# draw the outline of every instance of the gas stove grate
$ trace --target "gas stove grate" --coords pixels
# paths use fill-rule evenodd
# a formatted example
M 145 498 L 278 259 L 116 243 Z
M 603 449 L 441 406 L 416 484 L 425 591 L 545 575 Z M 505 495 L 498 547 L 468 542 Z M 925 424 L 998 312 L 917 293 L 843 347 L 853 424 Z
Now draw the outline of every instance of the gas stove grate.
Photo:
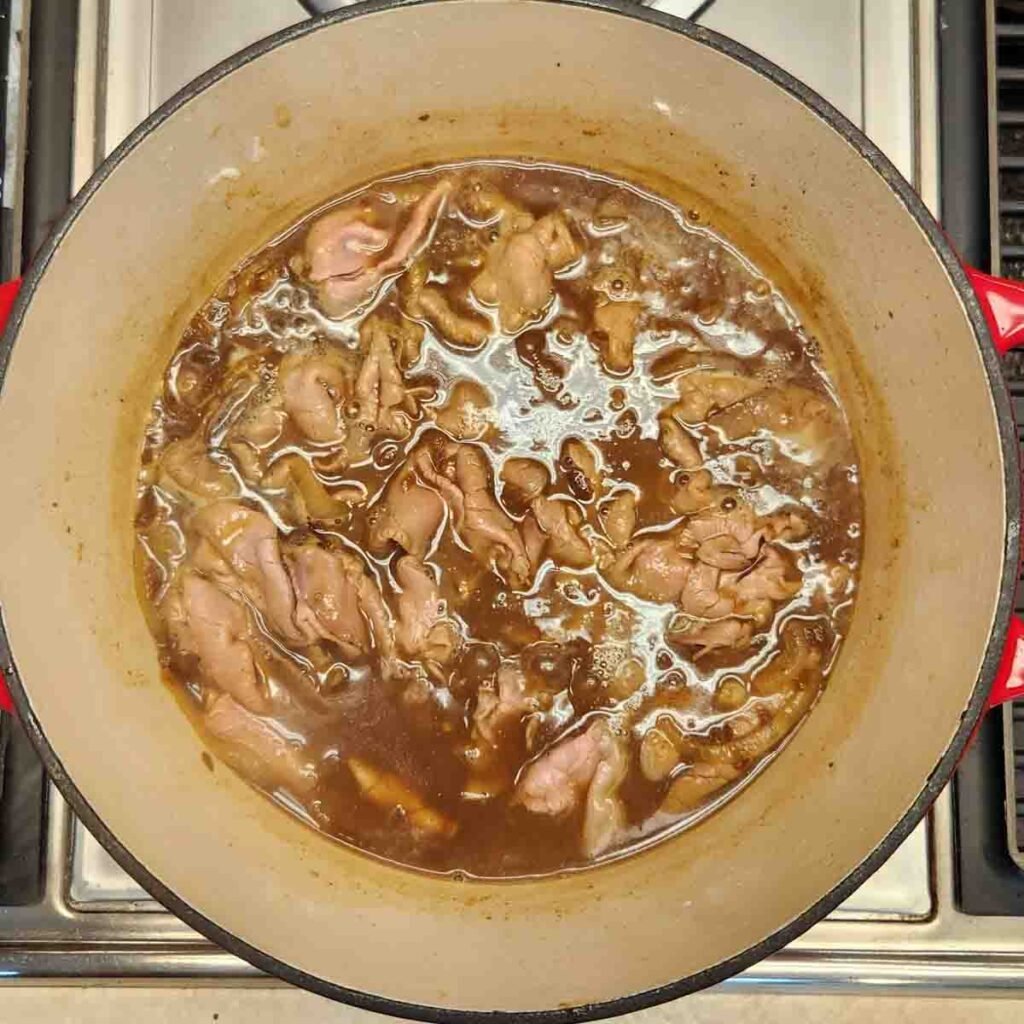
M 996 5 L 995 59 L 996 93 L 996 145 L 998 157 L 998 229 L 995 245 L 999 271 L 1006 276 L 1024 281 L 1024 0 L 1000 0 Z M 1005 736 L 1007 832 L 1011 858 L 1024 869 L 1024 702 L 1018 701 L 1005 709 Z M 1006 363 L 1006 376 L 1013 398 L 1018 424 L 1024 424 L 1024 351 L 1011 354 Z M 1022 587 L 1017 611 L 1024 612 L 1024 591 Z
M 1024 857 L 1020 856 L 1024 848 L 1024 702 L 1015 702 L 1009 715 L 1006 720 L 1006 740 L 1008 750 L 1012 752 L 1007 756 L 1007 803 L 1011 826 L 1014 833 L 1011 844 L 1011 854 L 1016 853 L 1015 860 L 1024 869 Z
M 999 197 L 999 224 L 998 245 L 1002 274 L 1024 280 L 1024 4 L 1000 3 L 997 7 L 996 46 L 997 134 Z

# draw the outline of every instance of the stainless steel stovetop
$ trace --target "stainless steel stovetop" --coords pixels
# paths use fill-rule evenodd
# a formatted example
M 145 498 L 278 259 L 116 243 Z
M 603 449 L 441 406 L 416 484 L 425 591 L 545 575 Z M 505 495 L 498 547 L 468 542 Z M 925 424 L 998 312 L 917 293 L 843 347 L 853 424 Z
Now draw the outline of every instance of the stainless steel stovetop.
M 1024 988 L 1024 919 L 967 916 L 954 907 L 953 820 L 949 793 L 944 793 L 927 819 L 879 872 L 827 919 L 785 949 L 725 984 L 735 988 L 798 986 L 820 989 L 918 989 L 943 992 Z M 716 0 L 701 21 L 767 55 L 825 95 L 878 142 L 933 209 L 938 210 L 936 0 Z M 274 984 L 252 967 L 213 946 L 159 906 L 112 862 L 51 787 L 48 811 L 45 898 L 39 905 L 0 909 L 0 976 L 71 978 L 187 978 Z M 305 16 L 296 0 L 79 0 L 79 37 L 75 76 L 73 151 L 74 189 L 81 187 L 95 166 L 138 122 L 186 82 L 232 52 Z M 699 6 L 686 0 L 659 0 L 653 5 L 680 16 Z

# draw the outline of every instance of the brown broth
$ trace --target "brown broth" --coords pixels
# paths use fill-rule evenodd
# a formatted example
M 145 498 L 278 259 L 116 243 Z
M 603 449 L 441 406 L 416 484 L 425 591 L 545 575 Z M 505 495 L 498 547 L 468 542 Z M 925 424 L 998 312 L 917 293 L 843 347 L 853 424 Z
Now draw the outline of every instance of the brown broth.
M 147 430 L 141 463 L 137 520 L 139 590 L 171 686 L 215 752 L 275 800 L 326 834 L 401 865 L 477 877 L 537 876 L 623 855 L 691 825 L 738 790 L 791 733 L 823 687 L 850 617 L 861 550 L 858 469 L 852 439 L 817 348 L 782 295 L 715 230 L 636 186 L 580 169 L 507 159 L 417 170 L 369 184 L 315 211 L 240 266 L 194 316 L 171 360 Z M 556 554 L 551 534 L 526 583 L 514 586 L 497 555 L 471 550 L 452 507 L 425 560 L 434 573 L 456 649 L 440 661 L 386 652 L 381 634 L 356 654 L 329 638 L 289 642 L 250 586 L 200 550 L 195 517 L 219 497 L 184 486 L 169 472 L 169 446 L 192 438 L 199 453 L 187 465 L 215 474 L 228 499 L 270 517 L 292 579 L 299 544 L 355 554 L 383 601 L 393 629 L 400 618 L 396 566 L 403 551 L 367 549 L 388 482 L 420 449 L 452 480 L 457 452 L 472 444 L 490 463 L 490 493 L 522 537 L 533 506 L 501 479 L 507 460 L 526 457 L 548 468 L 546 495 L 571 504 L 574 534 L 591 550 L 594 564 L 575 567 Z M 407 411 L 360 440 L 353 396 L 326 391 L 349 419 L 345 443 L 316 441 L 285 413 L 264 449 L 237 444 L 238 427 L 282 406 L 282 359 L 330 356 L 351 391 L 368 356 L 359 332 L 371 315 L 424 335 L 402 372 Z M 452 183 L 425 244 L 350 315 L 324 316 L 306 245 L 309 228 L 331 210 L 353 210 L 393 246 L 415 203 L 439 180 Z M 510 233 L 530 231 L 546 214 L 560 217 L 572 238 L 573 258 L 554 269 L 551 299 L 513 331 L 478 295 L 478 277 Z M 683 600 L 645 600 L 646 577 L 620 567 L 646 541 L 672 539 L 672 565 L 717 574 L 713 590 L 738 610 L 724 617 L 747 634 L 738 643 L 702 650 L 691 638 L 716 620 L 682 613 Z M 597 773 L 563 787 L 568 805 L 558 814 L 529 809 L 526 774 L 533 765 L 592 727 L 598 767 L 614 774 L 608 832 L 594 845 Z M 235 735 L 211 732 L 211 714 L 228 677 L 210 667 L 220 657 L 255 663 L 260 711 L 230 705 L 236 720 L 273 730 L 275 750 L 303 765 L 298 788 Z M 708 372 L 761 390 L 680 422 L 700 449 L 700 470 L 673 465 L 659 442 L 659 415 L 682 399 L 702 402 Z M 169 627 L 186 574 L 213 582 L 245 614 L 237 630 L 189 618 L 185 633 Z M 527 705 L 499 724 L 494 744 L 481 742 L 479 702 L 503 664 L 524 672 Z M 475 419 L 476 433 L 453 440 L 434 422 L 462 381 L 482 386 L 490 403 Z M 608 337 L 594 321 L 635 302 L 633 370 L 613 372 L 601 363 Z M 442 292 L 459 315 L 485 326 L 486 340 L 473 350 L 456 344 L 421 307 L 424 284 Z M 285 455 L 300 460 L 329 495 L 361 496 L 314 517 L 298 498 L 295 477 L 267 477 Z M 691 533 L 694 521 L 747 515 L 757 537 L 704 547 Z M 626 489 L 636 498 L 636 534 L 616 547 L 606 533 L 608 502 Z M 776 556 L 784 566 L 785 596 L 757 602 L 735 595 Z M 562 449 L 568 439 L 586 442 L 602 464 L 594 481 Z M 682 512 L 669 503 L 708 472 L 707 503 Z M 400 780 L 401 790 L 366 781 L 366 767 Z M 199 627 L 213 631 L 205 649 L 195 639 Z M 789 512 L 799 516 L 800 528 L 779 526 Z M 740 566 L 709 568 L 706 558 Z

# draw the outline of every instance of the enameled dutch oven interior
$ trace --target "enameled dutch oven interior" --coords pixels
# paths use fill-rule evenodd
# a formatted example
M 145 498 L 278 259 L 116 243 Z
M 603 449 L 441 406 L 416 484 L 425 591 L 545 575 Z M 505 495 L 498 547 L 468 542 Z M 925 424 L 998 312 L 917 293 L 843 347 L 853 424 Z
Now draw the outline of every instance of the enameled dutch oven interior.
M 0 402 L 0 597 L 25 717 L 74 803 L 125 863 L 182 916 L 261 965 L 326 992 L 384 1010 L 430 1016 L 450 1010 L 527 1012 L 585 1006 L 587 1015 L 628 1008 L 715 981 L 807 926 L 854 885 L 858 870 L 900 822 L 886 849 L 909 827 L 947 775 L 998 653 L 989 636 L 1005 624 L 1017 498 L 1008 488 L 1006 396 L 993 394 L 994 358 L 979 346 L 980 316 L 935 228 L 880 156 L 810 109 L 781 77 L 740 49 L 657 15 L 527 0 L 453 1 L 384 7 L 285 33 L 178 98 L 103 171 L 35 272 L 11 332 L 17 335 Z M 851 631 L 825 697 L 786 749 L 744 794 L 691 832 L 623 862 L 562 878 L 510 884 L 453 883 L 390 868 L 323 839 L 264 800 L 221 766 L 211 773 L 200 760 L 201 744 L 160 679 L 155 651 L 136 601 L 131 570 L 133 485 L 142 427 L 160 374 L 184 322 L 231 266 L 306 209 L 363 180 L 413 164 L 461 157 L 526 154 L 620 173 L 700 212 L 780 285 L 825 347 L 859 443 L 866 505 L 863 580 Z

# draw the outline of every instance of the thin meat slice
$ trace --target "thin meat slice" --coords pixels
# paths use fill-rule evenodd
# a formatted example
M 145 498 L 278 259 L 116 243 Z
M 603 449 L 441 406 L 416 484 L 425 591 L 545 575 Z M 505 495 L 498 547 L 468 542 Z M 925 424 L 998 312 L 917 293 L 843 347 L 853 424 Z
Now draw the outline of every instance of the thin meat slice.
M 300 797 L 308 797 L 319 783 L 317 765 L 303 743 L 296 741 L 292 734 L 287 734 L 270 718 L 264 718 L 252 713 L 227 694 L 219 694 L 209 702 L 202 721 L 206 732 L 215 743 L 220 754 L 240 775 L 267 790 L 282 788 Z
M 615 548 L 622 549 L 628 545 L 636 529 L 637 521 L 637 499 L 635 493 L 629 490 L 624 490 L 614 493 L 609 500 L 600 507 L 606 535 Z
M 738 571 L 749 567 L 758 556 L 764 537 L 764 528 L 758 524 L 756 517 L 750 509 L 743 506 L 739 506 L 727 512 L 711 512 L 691 518 L 684 527 L 683 536 L 697 546 L 696 555 L 698 559 L 721 570 Z
M 195 566 L 213 577 L 223 586 L 242 592 L 265 617 L 268 626 L 289 642 L 303 643 L 309 639 L 295 622 L 295 597 L 290 578 L 283 562 L 276 527 L 266 515 L 236 501 L 222 500 L 198 510 L 190 520 L 189 529 L 200 541 L 193 550 Z
M 488 339 L 492 330 L 488 322 L 477 314 L 454 308 L 445 291 L 434 285 L 428 284 L 428 271 L 425 262 L 421 261 L 411 266 L 402 283 L 403 309 L 407 316 L 430 323 L 443 341 L 458 349 L 473 350 L 479 349 Z
M 678 475 L 671 483 L 666 496 L 668 504 L 674 513 L 688 516 L 710 511 L 720 506 L 723 500 L 731 498 L 735 501 L 736 489 L 715 483 L 711 473 L 703 469 L 698 469 L 694 471 Z
M 502 330 L 508 334 L 516 333 L 545 310 L 553 298 L 554 290 L 553 272 L 564 268 L 576 260 L 579 252 L 562 214 L 552 212 L 523 230 L 509 233 L 498 239 L 488 251 L 484 268 L 472 281 L 472 291 L 480 302 L 497 308 Z
M 723 585 L 723 590 L 730 594 L 734 601 L 739 614 L 753 617 L 760 624 L 767 624 L 773 614 L 776 603 L 789 600 L 800 591 L 803 582 L 798 578 L 791 578 L 792 568 L 789 562 L 777 548 L 771 545 L 764 545 L 756 565 L 733 582 L 729 581 Z
M 702 466 L 704 460 L 695 438 L 670 415 L 664 414 L 659 417 L 659 443 L 662 450 L 669 459 L 677 465 L 686 470 L 695 470 Z
M 416 254 L 426 241 L 433 223 L 452 187 L 452 181 L 443 178 L 416 202 L 404 227 L 399 233 L 391 250 L 377 267 L 387 273 L 404 266 Z
M 392 325 L 379 318 L 370 318 L 365 322 L 360 336 L 364 351 L 363 361 L 355 383 L 355 399 L 359 409 L 357 423 L 367 437 L 366 447 L 375 433 L 380 432 L 399 438 L 407 437 L 411 429 L 412 422 L 418 411 L 417 399 L 407 389 L 395 355 Z
M 753 625 L 749 620 L 732 617 L 708 619 L 682 614 L 674 619 L 666 633 L 666 639 L 677 646 L 697 648 L 693 656 L 699 658 L 719 649 L 742 650 L 749 646 L 753 635 Z
M 373 555 L 386 555 L 395 544 L 417 559 L 422 559 L 428 554 L 444 520 L 445 503 L 437 491 L 422 484 L 416 475 L 414 462 L 411 458 L 392 478 L 379 501 L 371 508 L 367 547 Z
M 386 253 L 375 260 L 391 241 L 391 235 L 357 220 L 345 220 L 348 211 L 335 211 L 314 224 L 307 239 L 306 260 L 310 280 L 317 284 L 320 307 L 329 317 L 342 318 L 367 302 L 388 277 L 400 271 L 412 260 L 428 239 L 432 224 L 451 187 L 451 183 L 443 179 L 415 204 L 404 227 L 398 232 Z
M 353 389 L 349 368 L 341 355 L 328 348 L 316 348 L 307 351 L 288 353 L 281 362 L 278 375 L 284 409 L 303 435 L 317 444 L 338 444 L 347 440 L 348 430 L 343 411 Z
M 281 437 L 289 418 L 285 408 L 278 379 L 265 381 L 253 387 L 237 411 L 228 414 L 231 421 L 224 437 L 224 446 L 231 454 L 244 480 L 251 484 L 257 483 L 267 468 L 268 458 Z M 233 408 L 230 393 L 223 405 L 223 413 Z
M 604 576 L 615 586 L 645 600 L 663 603 L 676 603 L 681 597 L 693 567 L 691 550 L 674 534 L 640 537 L 602 566 Z
M 479 440 L 490 430 L 493 422 L 492 406 L 493 402 L 490 394 L 484 386 L 473 380 L 463 379 L 455 382 L 444 404 L 433 413 L 436 425 L 447 434 L 457 440 Z
M 528 228 L 535 219 L 525 206 L 508 196 L 498 188 L 485 180 L 469 180 L 458 193 L 457 199 L 460 210 L 474 221 L 483 224 L 494 225 L 499 232 L 507 233 Z
M 440 666 L 448 663 L 458 649 L 459 635 L 453 624 L 447 619 L 445 602 L 441 599 L 438 585 L 429 569 L 416 558 L 406 556 L 398 560 L 395 570 L 396 578 L 401 590 L 398 600 L 398 617 L 395 634 L 398 651 L 408 658 L 420 661 L 429 666 Z
M 696 424 L 707 422 L 712 413 L 727 409 L 766 389 L 765 382 L 753 377 L 725 370 L 698 370 L 680 377 L 678 384 L 680 399 L 670 410 L 671 414 L 677 416 L 683 423 Z M 715 421 L 718 426 L 722 422 L 716 417 Z
M 309 464 L 302 456 L 292 453 L 276 459 L 260 480 L 261 489 L 268 492 L 278 512 L 287 520 L 300 525 L 315 521 L 327 521 L 337 519 L 343 515 L 351 505 L 360 503 L 366 496 L 361 489 L 354 487 L 343 487 L 330 494 Z
M 455 442 L 438 446 L 427 444 L 419 445 L 410 455 L 408 463 L 421 481 L 435 489 L 449 508 L 457 527 L 461 524 L 465 514 L 465 496 L 459 485 L 455 482 L 456 472 L 454 457 L 459 448 Z
M 742 772 L 731 764 L 712 764 L 698 763 L 687 767 L 673 779 L 661 805 L 661 811 L 676 814 L 697 808 L 711 797 L 739 778 Z
M 521 717 L 534 707 L 525 673 L 519 665 L 506 662 L 498 670 L 495 687 L 482 687 L 479 691 L 472 721 L 475 738 L 493 747 L 498 747 L 504 729 L 511 723 L 520 721 Z
M 532 566 L 522 538 L 513 521 L 497 502 L 493 492 L 489 462 L 482 449 L 474 445 L 451 442 L 440 450 L 441 469 L 429 448 L 421 448 L 415 455 L 415 470 L 424 481 L 437 489 L 448 505 L 457 534 L 480 562 L 503 575 L 513 587 L 522 588 L 532 577 Z
M 537 497 L 543 494 L 550 483 L 550 474 L 546 466 L 537 460 L 519 457 L 514 457 L 506 460 L 502 467 L 500 476 L 503 484 L 502 498 L 508 503 L 510 493 L 521 508 L 526 506 Z
M 502 664 L 493 683 L 488 682 L 479 688 L 471 722 L 471 738 L 474 755 L 470 763 L 470 773 L 462 794 L 468 799 L 489 799 L 507 790 L 513 783 L 512 762 L 501 756 L 503 749 L 518 749 L 522 741 L 523 719 L 537 706 L 524 671 L 519 664 L 507 662 Z
M 661 724 L 655 724 L 646 730 L 641 741 L 639 751 L 639 763 L 641 771 L 645 778 L 653 782 L 661 782 L 668 778 L 679 763 L 680 755 L 673 740 L 674 729 Z
M 391 652 L 391 627 L 390 618 L 376 583 L 359 557 L 348 551 L 326 549 L 314 543 L 286 546 L 286 558 L 297 596 L 296 619 L 306 636 L 330 640 L 336 643 L 345 657 L 353 658 L 366 655 L 375 648 L 385 658 Z
M 616 701 L 625 701 L 639 690 L 647 680 L 647 672 L 643 662 L 635 657 L 624 657 L 604 681 L 604 688 L 609 697 Z
M 754 693 L 760 695 L 771 695 L 794 690 L 802 685 L 813 686 L 820 681 L 821 673 L 823 639 L 819 626 L 806 620 L 790 619 L 781 631 L 781 649 L 771 661 L 754 676 L 751 686 Z
M 546 540 L 541 552 L 558 564 L 574 568 L 585 568 L 594 562 L 593 550 L 579 531 L 583 521 L 582 513 L 574 503 L 566 499 L 556 499 L 540 496 L 531 502 L 531 512 L 537 526 Z
M 269 703 L 252 650 L 249 618 L 243 603 L 229 596 L 214 583 L 189 570 L 185 570 L 165 599 L 162 609 L 172 635 L 183 652 L 196 655 L 204 682 L 231 696 L 246 708 L 257 713 L 267 710 Z
M 601 740 L 600 757 L 586 795 L 581 842 L 581 854 L 588 859 L 599 857 L 618 842 L 626 825 L 625 810 L 618 791 L 627 773 L 629 764 L 625 741 L 606 730 Z
M 742 767 L 755 762 L 771 751 L 782 739 L 786 737 L 809 709 L 817 695 L 819 689 L 816 681 L 795 686 L 771 698 L 771 705 L 763 710 L 768 720 L 755 719 L 754 725 L 735 738 L 719 742 L 702 735 L 685 734 L 678 742 L 683 758 L 695 762 Z
M 522 774 L 517 791 L 517 799 L 528 810 L 534 813 L 562 816 L 577 808 L 593 777 L 601 758 L 602 740 L 608 727 L 600 721 L 570 737 L 562 740 L 528 765 Z
M 230 472 L 209 457 L 207 440 L 200 434 L 169 443 L 161 456 L 159 466 L 161 484 L 194 500 L 209 500 L 236 496 L 239 491 L 238 484 Z
M 530 812 L 555 816 L 564 816 L 584 804 L 581 850 L 585 856 L 594 857 L 606 851 L 615 842 L 624 826 L 624 811 L 617 792 L 629 768 L 623 740 L 613 733 L 606 720 L 598 719 L 581 732 L 559 742 L 526 767 L 518 784 L 517 799 Z
M 804 515 L 799 512 L 791 510 L 774 514 L 768 517 L 766 523 L 766 535 L 769 539 L 787 542 L 800 541 L 808 535 L 810 527 Z
M 520 525 L 520 532 L 527 557 L 532 568 L 536 569 L 542 564 L 546 547 L 548 543 L 548 536 L 543 532 L 534 514 L 528 514 Z
M 360 209 L 348 207 L 327 213 L 314 222 L 308 233 L 304 250 L 309 280 L 316 284 L 333 277 L 347 277 L 364 271 L 373 258 L 384 250 L 390 241 L 390 233 L 361 219 L 365 214 Z
M 721 571 L 713 566 L 697 560 L 693 565 L 679 599 L 680 607 L 684 613 L 698 618 L 715 619 L 731 615 L 735 609 L 735 600 L 726 593 L 722 592 Z
M 531 565 L 521 538 L 513 522 L 496 501 L 492 490 L 489 466 L 486 457 L 481 450 L 473 446 L 461 446 L 456 455 L 456 480 L 464 494 L 464 515 L 461 525 L 456 522 L 470 547 L 481 559 L 503 571 L 513 586 L 520 587 L 527 583 L 531 575 Z
M 603 489 L 603 481 L 599 454 L 586 442 L 577 438 L 569 438 L 563 443 L 559 460 L 559 468 L 568 480 L 569 488 L 574 497 L 588 503 L 600 495 Z
M 688 346 L 670 344 L 659 350 L 651 362 L 649 371 L 652 379 L 660 382 L 670 380 L 690 371 L 705 370 L 727 371 L 740 375 L 745 372 L 743 360 L 728 353 L 716 351 L 695 350 Z
M 839 446 L 838 440 L 845 436 L 836 406 L 814 391 L 794 384 L 767 389 L 759 388 L 716 413 L 710 421 L 731 440 L 750 436 L 760 431 L 767 431 L 796 445 L 811 457 L 809 461 L 827 464 Z
M 595 343 L 601 357 L 602 364 L 607 371 L 618 376 L 629 374 L 633 369 L 637 323 L 643 311 L 643 304 L 637 301 L 605 301 L 594 308 L 593 321 L 596 334 Z
M 360 272 L 350 277 L 331 277 L 322 282 L 317 290 L 318 303 L 324 314 L 334 319 L 343 319 L 367 304 L 385 277 L 375 266 Z

